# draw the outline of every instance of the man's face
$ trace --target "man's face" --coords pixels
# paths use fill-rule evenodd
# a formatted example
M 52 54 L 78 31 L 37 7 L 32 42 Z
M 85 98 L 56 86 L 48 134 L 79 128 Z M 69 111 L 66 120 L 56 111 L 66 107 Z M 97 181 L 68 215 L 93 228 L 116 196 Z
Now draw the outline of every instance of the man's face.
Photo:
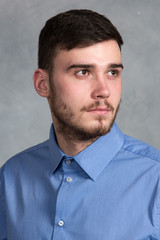
M 50 78 L 50 96 L 48 98 L 56 131 L 73 140 L 75 139 L 81 141 L 96 139 L 96 138 L 109 132 L 115 118 L 121 98 L 121 73 L 123 67 L 121 61 L 121 53 L 117 42 L 113 40 L 109 40 L 88 47 L 80 48 L 75 48 L 69 51 L 63 50 L 60 51 L 54 60 L 54 69 L 52 75 Z

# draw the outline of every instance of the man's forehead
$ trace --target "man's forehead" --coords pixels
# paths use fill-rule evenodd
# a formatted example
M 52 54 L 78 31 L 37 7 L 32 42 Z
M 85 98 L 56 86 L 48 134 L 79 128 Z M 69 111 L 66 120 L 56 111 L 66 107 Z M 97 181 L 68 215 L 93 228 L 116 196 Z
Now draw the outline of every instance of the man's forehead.
M 112 40 L 108 40 L 110 41 L 106 41 L 98 43 L 85 47 L 77 47 L 70 50 L 60 50 L 58 51 L 55 59 L 53 60 L 59 60 L 64 62 L 68 62 L 67 65 L 76 65 L 80 64 L 87 65 L 95 65 L 97 61 L 97 64 L 102 61 L 104 61 L 117 64 L 121 64 L 121 52 L 119 47 L 116 41 Z

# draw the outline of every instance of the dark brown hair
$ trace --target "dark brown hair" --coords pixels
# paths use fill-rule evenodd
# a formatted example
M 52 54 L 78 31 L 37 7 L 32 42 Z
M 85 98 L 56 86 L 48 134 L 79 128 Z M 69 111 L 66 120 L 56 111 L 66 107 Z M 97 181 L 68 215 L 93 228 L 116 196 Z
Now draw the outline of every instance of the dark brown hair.
M 116 40 L 120 48 L 123 43 L 122 37 L 113 24 L 104 16 L 96 12 L 89 10 L 83 9 L 81 10 L 71 10 L 57 15 L 53 17 L 47 21 L 44 27 L 41 31 L 39 38 L 38 65 L 39 68 L 45 69 L 48 71 L 52 71 L 53 60 L 59 50 L 70 50 L 76 47 L 86 47 L 96 43 L 108 40 Z

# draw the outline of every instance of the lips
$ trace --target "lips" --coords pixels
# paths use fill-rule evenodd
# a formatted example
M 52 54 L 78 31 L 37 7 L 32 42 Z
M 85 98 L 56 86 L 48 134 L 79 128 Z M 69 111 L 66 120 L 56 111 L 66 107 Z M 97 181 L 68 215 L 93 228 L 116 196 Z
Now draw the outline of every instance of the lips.
M 105 100 L 103 104 L 100 103 L 100 101 L 96 101 L 96 102 L 91 104 L 88 106 L 86 106 L 82 107 L 81 111 L 86 112 L 98 112 L 96 113 L 100 112 L 105 113 L 110 111 L 112 112 L 114 111 L 114 107 Z
M 91 109 L 86 112 L 92 113 L 99 114 L 101 115 L 106 114 L 112 110 L 109 108 L 93 108 L 95 109 Z
M 93 111 L 102 112 L 106 112 L 110 111 L 110 108 L 94 108 L 96 109 L 91 109 L 87 111 L 90 112 L 95 112 Z

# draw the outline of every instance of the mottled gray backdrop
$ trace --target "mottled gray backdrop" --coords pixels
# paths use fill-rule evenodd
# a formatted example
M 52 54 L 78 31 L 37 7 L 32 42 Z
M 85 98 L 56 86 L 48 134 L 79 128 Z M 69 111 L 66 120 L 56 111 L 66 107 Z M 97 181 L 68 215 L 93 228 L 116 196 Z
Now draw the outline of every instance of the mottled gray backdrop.
M 123 75 L 123 96 L 120 110 L 117 121 L 121 129 L 127 134 L 140 139 L 160 149 L 160 125 L 159 121 L 160 117 L 160 0 L 83 0 L 79 1 L 73 0 L 29 0 L 25 1 L 17 0 L 12 1 L 8 0 L 0 0 L 0 102 L 0 147 L 1 154 L 0 163 L 1 165 L 10 157 L 18 152 L 23 150 L 28 147 L 44 140 L 48 137 L 51 120 L 49 109 L 46 99 L 41 98 L 35 91 L 33 87 L 32 77 L 34 70 L 37 66 L 37 45 L 39 32 L 47 19 L 58 13 L 69 9 L 82 8 L 86 8 L 98 11 L 99 13 L 104 14 L 115 24 L 121 33 L 125 42 L 122 52 L 125 69 Z

